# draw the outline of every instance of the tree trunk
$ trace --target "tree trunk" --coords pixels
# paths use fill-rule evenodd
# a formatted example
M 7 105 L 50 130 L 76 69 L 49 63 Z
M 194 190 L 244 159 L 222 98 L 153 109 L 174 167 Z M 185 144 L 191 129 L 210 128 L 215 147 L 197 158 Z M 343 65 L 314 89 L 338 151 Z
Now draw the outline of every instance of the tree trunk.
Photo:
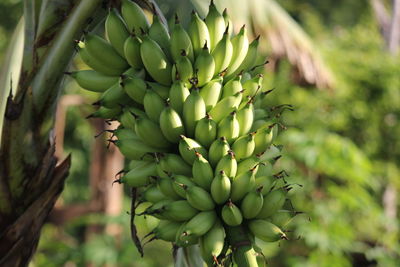
M 12 84 L 14 86 L 1 86 L 2 95 L 9 95 L 5 108 L 0 108 L 0 117 L 3 124 L 0 151 L 0 266 L 27 266 L 38 244 L 41 229 L 63 188 L 70 165 L 70 156 L 61 162 L 54 156 L 56 139 L 53 133 L 54 116 L 57 99 L 60 93 L 63 74 L 73 56 L 75 45 L 74 40 L 79 39 L 91 21 L 104 17 L 101 7 L 102 0 L 63 0 L 57 1 L 25 0 L 24 5 L 24 19 L 25 23 L 24 36 L 23 60 L 19 63 L 20 75 L 19 81 L 0 81 L 1 85 Z M 5 66 L 10 68 L 2 71 L 10 72 L 11 66 Z
M 396 55 L 398 51 L 398 48 L 400 44 L 400 0 L 394 0 L 393 3 L 393 8 L 392 21 L 390 30 L 389 49 L 390 53 L 394 55 Z
M 381 0 L 371 0 L 371 5 L 375 14 L 375 15 L 388 51 L 393 55 L 397 55 L 400 44 L 400 0 L 393 0 L 393 11 L 391 16 L 385 6 Z

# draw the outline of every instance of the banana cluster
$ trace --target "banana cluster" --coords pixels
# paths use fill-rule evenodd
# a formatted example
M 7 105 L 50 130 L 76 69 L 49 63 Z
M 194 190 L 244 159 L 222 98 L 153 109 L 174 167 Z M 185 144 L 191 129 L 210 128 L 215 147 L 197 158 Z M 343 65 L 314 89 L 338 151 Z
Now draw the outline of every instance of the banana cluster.
M 278 133 L 278 124 L 271 119 L 273 111 L 268 110 L 267 91 L 262 90 L 262 77 L 256 70 L 258 38 L 249 43 L 244 25 L 235 36 L 227 13 L 220 14 L 212 2 L 208 14 L 203 21 L 194 11 L 187 29 L 183 28 L 177 16 L 173 26 L 169 30 L 155 14 L 150 25 L 148 18 L 139 6 L 132 1 L 124 0 L 120 11 L 112 9 L 105 22 L 106 39 L 91 33 L 86 34 L 84 41 L 78 43 L 80 57 L 91 69 L 69 73 L 83 89 L 101 93 L 98 103 L 101 107 L 90 116 L 119 121 L 121 126 L 112 133 L 118 138 L 113 141 L 125 157 L 130 160 L 129 169 L 117 182 L 139 189 L 141 202 L 151 203 L 141 215 L 152 216 L 160 220 L 159 225 L 148 234 L 153 238 L 168 241 L 182 247 L 199 243 L 204 261 L 210 266 L 219 265 L 231 252 L 238 266 L 257 266 L 255 237 L 268 242 L 274 242 L 287 237 L 282 229 L 293 216 L 292 212 L 284 209 L 288 188 L 283 179 L 273 174 L 273 164 L 280 152 L 272 143 Z M 248 245 L 235 243 L 238 228 L 251 241 Z M 247 246 L 247 250 L 241 251 L 240 246 Z

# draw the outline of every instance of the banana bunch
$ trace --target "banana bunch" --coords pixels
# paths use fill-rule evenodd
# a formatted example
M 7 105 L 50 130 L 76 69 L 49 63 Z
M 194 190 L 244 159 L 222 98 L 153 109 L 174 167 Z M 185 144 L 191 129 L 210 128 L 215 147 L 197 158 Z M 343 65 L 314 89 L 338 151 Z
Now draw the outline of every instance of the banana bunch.
M 270 243 L 287 238 L 283 230 L 294 215 L 287 205 L 287 194 L 290 188 L 281 175 L 274 175 L 273 164 L 280 155 L 280 150 L 272 144 L 278 133 L 279 124 L 276 120 L 280 108 L 270 109 L 266 96 L 271 91 L 262 91 L 262 76 L 254 72 L 257 56 L 258 38 L 249 42 L 245 25 L 235 36 L 226 10 L 222 15 L 211 1 L 208 15 L 203 19 L 194 11 L 187 29 L 182 26 L 177 16 L 171 30 L 155 15 L 150 19 L 137 4 L 129 0 L 123 0 L 120 10 L 112 9 L 105 22 L 105 38 L 89 33 L 77 44 L 80 56 L 90 69 L 68 73 L 82 88 L 99 93 L 99 109 L 90 116 L 120 121 L 120 126 L 112 133 L 117 139 L 112 141 L 130 162 L 129 169 L 116 181 L 138 189 L 140 203 L 146 203 L 147 207 L 141 214 L 159 219 L 159 224 L 148 234 L 152 240 L 161 239 L 182 247 L 199 244 L 204 261 L 210 266 L 217 266 L 228 260 L 230 253 L 238 266 L 258 266 L 257 256 L 260 252 L 255 243 L 255 237 Z

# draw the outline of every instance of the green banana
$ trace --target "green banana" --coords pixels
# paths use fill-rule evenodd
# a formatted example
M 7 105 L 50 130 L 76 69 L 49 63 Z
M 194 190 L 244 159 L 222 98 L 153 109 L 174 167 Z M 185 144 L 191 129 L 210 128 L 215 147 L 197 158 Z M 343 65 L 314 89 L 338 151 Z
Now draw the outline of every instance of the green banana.
M 185 186 L 183 185 L 184 190 L 185 188 L 186 194 L 186 198 L 189 203 L 195 208 L 201 211 L 209 211 L 214 209 L 215 205 L 215 204 L 211 196 L 207 191 L 202 188 L 198 186 Z
M 281 228 L 286 227 L 293 219 L 297 214 L 299 214 L 298 212 L 287 210 L 278 210 L 275 214 L 270 217 L 270 221 L 275 225 Z
M 163 178 L 170 178 L 171 175 L 172 177 L 172 172 L 169 172 L 164 169 L 159 160 L 158 161 L 156 160 L 157 163 L 156 168 L 158 177 Z M 158 158 L 158 154 L 155 154 L 156 159 Z
M 264 196 L 270 192 L 273 185 L 273 181 L 271 176 L 256 176 L 255 183 L 256 183 L 256 187 L 262 187 L 262 188 L 261 192 Z
M 160 116 L 165 107 L 165 103 L 164 101 L 157 93 L 150 89 L 147 89 L 145 95 L 143 99 L 143 103 L 144 109 L 149 119 L 151 119 L 153 122 L 158 123 L 160 122 Z
M 124 45 L 124 56 L 129 64 L 131 66 L 136 69 L 139 69 L 144 67 L 140 52 L 140 47 L 142 43 L 142 41 L 140 38 L 133 34 L 126 39 Z
M 243 217 L 240 210 L 235 204 L 230 201 L 229 201 L 223 206 L 221 214 L 223 220 L 227 225 L 232 226 L 237 226 L 241 224 L 243 220 Z
M 192 64 L 187 56 L 186 52 L 183 50 L 180 57 L 178 59 L 175 63 L 172 68 L 172 80 L 181 80 L 186 86 L 190 86 L 190 81 L 193 76 L 193 69 Z
M 216 175 L 222 171 L 230 178 L 234 178 L 236 176 L 237 172 L 237 167 L 238 167 L 235 155 L 230 149 L 227 154 L 222 157 L 218 163 L 215 169 L 215 175 Z
M 229 65 L 226 75 L 228 76 L 234 73 L 239 67 L 241 65 L 247 54 L 249 46 L 249 44 L 247 36 L 247 30 L 244 24 L 242 28 L 241 28 L 239 33 L 232 38 L 231 43 L 232 41 L 233 50 L 232 59 Z
M 270 192 L 264 196 L 264 199 L 262 208 L 258 215 L 255 217 L 261 219 L 265 219 L 276 213 L 277 211 L 281 209 L 285 202 L 287 192 L 282 189 L 277 189 Z
M 216 122 L 212 120 L 211 115 L 210 117 L 207 113 L 206 116 L 197 122 L 195 129 L 195 138 L 203 147 L 208 148 L 209 148 L 212 143 L 215 139 L 217 134 L 217 126 Z
M 207 262 L 208 261 L 213 261 L 215 262 L 216 257 L 218 257 L 221 253 L 223 251 L 225 238 L 225 231 L 223 226 L 219 220 L 215 220 L 217 221 L 215 223 L 210 230 L 201 237 L 200 238 L 199 242 L 203 259 Z
M 140 167 L 139 168 L 145 165 L 146 163 L 147 165 L 147 161 L 137 160 L 131 160 L 128 165 L 128 169 L 130 169 L 128 170 L 136 168 Z
M 173 153 L 164 153 L 162 154 L 158 154 L 160 166 L 163 172 L 172 173 L 172 174 L 190 176 L 192 172 L 192 167 L 185 162 L 183 158 L 178 155 Z
M 120 127 L 113 131 L 114 137 L 115 135 L 118 139 L 119 140 L 134 139 L 138 140 L 138 138 L 134 131 L 133 130 L 121 127 Z M 142 163 L 144 163 L 143 160 Z
M 255 149 L 255 142 L 254 138 L 255 132 L 240 137 L 233 143 L 232 148 L 234 152 L 238 161 L 244 160 L 252 155 Z
M 184 233 L 187 235 L 201 236 L 208 232 L 213 226 L 217 220 L 217 216 L 214 210 L 210 211 L 205 211 L 201 212 L 196 215 L 186 223 Z
M 135 131 L 135 116 L 132 114 L 136 114 L 140 116 L 147 116 L 146 113 L 141 110 L 137 108 L 131 107 L 125 107 L 123 110 L 123 112 L 120 117 L 120 121 L 123 127 L 128 128 L 134 131 Z
M 263 75 L 261 74 L 259 74 L 252 78 L 243 82 L 242 86 L 245 91 L 244 92 L 243 97 L 245 98 L 249 96 L 253 97 L 262 92 L 260 92 L 261 85 L 262 87 Z
M 245 106 L 238 110 L 237 115 L 237 119 L 239 123 L 239 129 L 240 127 L 239 134 L 241 136 L 247 134 L 251 129 L 253 124 L 254 118 L 254 106 L 252 102 L 253 101 L 248 101 Z
M 146 72 L 144 68 L 137 68 L 139 69 L 134 68 L 130 68 L 124 72 L 123 75 L 126 75 L 131 77 L 133 76 L 143 79 L 145 79 Z
M 156 185 L 150 185 L 147 189 L 143 191 L 140 197 L 141 200 L 146 201 L 153 203 L 157 203 L 159 202 L 167 199 L 166 197 L 159 189 Z
M 229 178 L 222 169 L 213 179 L 211 185 L 211 190 L 210 188 L 211 195 L 216 204 L 222 204 L 226 202 L 229 198 L 231 189 L 231 182 Z
M 161 48 L 167 57 L 167 58 L 171 59 L 170 48 L 170 36 L 168 30 L 164 24 L 162 24 L 158 16 L 154 14 L 152 24 L 149 29 L 148 33 L 151 39 L 155 41 Z
M 140 47 L 140 52 L 143 64 L 148 72 L 152 78 L 158 82 L 163 85 L 171 85 L 171 73 L 172 67 L 167 57 L 158 44 L 147 35 L 143 35 L 142 38 L 142 43 Z
M 244 72 L 243 75 L 242 80 L 242 84 L 247 81 L 251 79 L 252 77 L 252 75 L 248 72 Z
M 265 128 L 266 125 L 270 125 L 270 121 L 268 120 L 262 119 L 258 119 L 260 120 L 254 120 L 252 125 L 250 131 L 255 131 L 255 132 L 259 130 L 260 129 Z
M 82 41 L 78 43 L 79 54 L 83 62 L 94 70 L 103 74 L 110 76 L 118 76 L 124 72 L 124 69 L 119 69 L 109 66 L 103 62 L 98 58 L 89 54 L 85 45 Z
M 148 235 L 154 234 L 153 235 L 155 236 L 151 239 L 160 239 L 166 241 L 172 242 L 175 241 L 177 231 L 178 231 L 181 226 L 181 223 L 177 222 L 173 222 L 168 220 L 161 220 L 156 228 L 153 229 Z
M 254 169 L 254 172 L 256 176 L 258 173 L 259 165 L 261 164 L 260 161 L 260 157 L 256 156 L 252 156 L 243 160 L 238 163 L 237 174 L 235 175 L 239 175 L 249 170 L 250 169 Z
M 254 110 L 254 120 L 262 120 L 268 117 L 268 112 L 267 110 L 258 108 Z M 261 126 L 263 127 L 259 127 L 259 129 L 261 128 L 265 128 L 265 126 Z
M 106 65 L 114 69 L 121 71 L 121 73 L 129 68 L 129 66 L 125 59 L 121 56 L 118 53 L 107 41 L 100 37 L 96 35 L 88 32 L 85 36 L 85 48 L 90 56 L 97 59 L 102 65 Z
M 191 20 L 189 24 L 188 34 L 189 34 L 193 48 L 194 54 L 197 57 L 200 53 L 205 44 L 210 44 L 210 37 L 208 29 L 206 23 L 202 20 L 200 18 L 197 13 L 193 11 L 192 13 Z
M 156 173 L 156 166 L 154 162 L 147 162 L 147 164 L 146 165 L 139 168 L 132 169 L 119 179 L 115 182 L 122 183 L 123 183 L 130 187 L 142 187 L 148 184 L 149 182 L 149 177 L 155 175 Z
M 235 77 L 235 78 L 230 80 L 223 86 L 222 91 L 222 99 L 226 98 L 226 97 L 234 95 L 242 91 L 243 90 L 241 82 L 242 75 L 240 74 Z
M 233 24 L 229 16 L 226 7 L 223 11 L 222 15 L 225 23 L 225 27 L 228 28 L 228 36 L 232 36 L 233 32 L 233 28 L 232 26 Z
M 164 206 L 167 204 L 172 202 L 174 200 L 165 199 L 167 200 L 163 200 L 156 203 L 147 208 L 146 209 L 145 211 L 139 214 L 140 215 L 150 215 L 155 217 L 161 220 L 166 220 L 166 218 L 162 215 L 161 214 L 162 211 Z
M 169 91 L 170 87 L 168 86 L 161 85 L 158 83 L 150 82 L 146 82 L 146 83 L 150 89 L 151 89 L 159 95 L 162 99 L 167 100 L 169 95 Z
M 180 23 L 178 18 L 176 14 L 175 21 L 175 23 L 172 30 L 171 35 L 170 41 L 171 43 L 170 45 L 172 57 L 175 62 L 177 62 L 181 55 L 182 50 L 186 52 L 187 56 L 190 60 L 192 62 L 194 62 L 194 55 L 192 43 L 190 38 L 188 34 L 185 30 Z
M 155 148 L 146 144 L 144 144 L 141 140 L 135 139 L 129 139 L 125 140 L 120 140 L 114 141 L 114 143 L 119 149 L 122 154 L 127 158 L 133 160 L 145 160 L 144 156 L 145 156 L 150 153 L 159 152 L 163 150 L 164 149 Z
M 206 114 L 206 109 L 204 101 L 201 96 L 200 97 L 199 91 L 197 88 L 193 88 L 190 94 L 186 99 L 183 105 L 183 119 L 185 127 L 186 132 L 189 137 L 194 137 L 195 129 L 197 122 L 203 118 Z
M 195 152 L 201 153 L 204 158 L 208 158 L 208 154 L 206 150 L 196 141 L 192 139 L 182 135 L 179 144 L 179 150 L 180 154 L 185 161 L 191 165 L 192 165 L 196 158 Z
M 215 167 L 224 155 L 228 154 L 230 147 L 225 137 L 221 137 L 221 138 L 216 139 L 211 145 L 209 149 L 209 155 L 208 159 L 210 163 L 213 167 Z
M 181 222 L 186 221 L 191 219 L 199 213 L 199 211 L 194 208 L 185 200 L 177 200 L 179 201 L 174 201 L 164 205 L 161 214 L 167 218 L 173 221 Z
M 128 30 L 132 32 L 139 33 L 142 31 L 140 30 L 146 31 L 148 30 L 150 25 L 143 11 L 137 4 L 130 0 L 123 0 L 122 3 L 121 10 L 122 16 L 127 25 Z
M 259 94 L 257 96 L 258 108 L 266 108 L 270 107 L 270 101 L 269 97 L 268 97 L 270 93 L 274 91 L 274 89 L 270 89 L 268 90 L 259 92 Z M 290 106 L 291 105 L 287 106 L 290 107 Z
M 175 244 L 180 247 L 187 247 L 194 244 L 198 243 L 198 237 L 194 235 L 188 235 L 186 232 L 185 233 L 187 221 L 185 224 L 184 222 L 178 230 L 175 239 Z
M 240 209 L 241 209 L 244 218 L 247 219 L 251 219 L 256 217 L 261 210 L 261 209 L 263 205 L 263 196 L 261 192 L 262 191 L 262 187 L 260 187 L 255 190 L 251 191 L 250 192 L 246 194 L 241 203 Z
M 133 76 L 129 76 L 123 75 L 121 85 L 124 90 L 125 90 L 126 94 L 136 102 L 140 104 L 143 104 L 144 98 L 145 95 L 147 90 L 147 86 L 144 80 L 140 78 Z
M 210 41 L 210 49 L 212 50 L 216 47 L 217 43 L 221 40 L 226 28 L 225 23 L 223 16 L 219 13 L 213 1 L 212 0 L 209 7 L 209 11 L 205 19 L 205 22 L 209 31 Z
M 145 225 L 146 229 L 147 230 L 152 229 L 154 229 L 159 225 L 160 221 L 161 220 L 153 216 L 142 216 L 139 218 L 140 217 L 136 217 L 134 223 L 143 224 Z M 149 202 L 145 203 L 143 204 L 145 205 L 153 205 Z M 137 210 L 139 213 L 139 209 L 135 209 L 135 213 Z M 149 240 L 149 242 L 151 241 L 153 240 Z M 153 238 L 157 239 L 156 237 Z
M 194 69 L 195 75 L 197 79 L 197 86 L 201 87 L 202 86 L 209 82 L 213 78 L 215 69 L 215 64 L 213 56 L 210 53 L 206 42 L 204 46 L 196 57 L 194 65 Z
M 230 39 L 229 30 L 229 26 L 227 26 L 222 38 L 218 43 L 211 53 L 214 59 L 215 63 L 215 68 L 214 75 L 226 71 L 229 66 L 229 64 L 232 58 L 233 51 L 233 47 Z
M 237 266 L 244 267 L 262 267 L 262 266 L 258 264 L 257 258 L 257 254 L 254 249 L 249 246 L 250 245 L 246 245 L 240 247 L 233 252 L 234 260 L 237 265 Z
M 173 202 L 173 200 L 167 199 L 159 201 L 158 202 L 151 205 L 147 207 L 146 208 L 142 213 L 138 214 L 139 215 L 150 215 L 154 216 L 155 214 L 159 214 L 163 207 L 169 203 Z M 161 220 L 165 220 L 167 218 L 161 218 Z M 146 204 L 145 206 L 147 206 Z M 160 217 L 162 217 L 161 215 Z
M 101 106 L 100 108 L 86 118 L 96 118 L 111 119 L 115 118 L 120 114 L 122 109 L 121 108 L 120 106 L 112 107 L 114 108 L 109 108 L 103 107 Z
M 251 220 L 248 224 L 248 226 L 250 230 L 254 235 L 256 237 L 266 242 L 275 242 L 280 240 L 281 239 L 287 239 L 286 236 L 279 227 L 267 221 L 263 220 Z
M 177 200 L 178 200 L 182 198 L 177 194 L 173 188 L 173 182 L 169 177 L 167 178 L 153 177 L 157 179 L 157 185 L 159 189 L 168 199 Z M 163 213 L 164 211 L 164 208 L 163 211 L 161 213 L 164 217 L 172 220 L 176 220 L 164 215 Z
M 114 9 L 114 8 L 110 10 L 105 22 L 105 32 L 107 39 L 114 48 L 119 54 L 119 55 L 123 57 L 125 56 L 124 49 L 124 44 L 126 40 L 129 36 L 129 33 L 127 29 L 123 20 L 116 9 Z
M 248 192 L 254 188 L 255 184 L 255 176 L 254 169 L 252 169 L 239 175 L 234 178 L 232 183 L 231 198 L 234 202 L 241 200 L 247 193 Z
M 220 137 L 224 136 L 226 138 L 227 142 L 231 144 L 238 136 L 239 138 L 239 132 L 240 128 L 239 123 L 236 117 L 236 111 L 234 111 L 227 117 L 226 117 L 219 122 L 218 127 L 218 132 L 217 136 Z
M 87 90 L 95 92 L 103 92 L 118 82 L 119 78 L 120 77 L 105 75 L 94 70 L 82 70 L 78 71 L 70 72 L 65 72 L 77 82 L 79 86 Z
M 250 44 L 246 55 L 239 67 L 231 74 L 226 78 L 229 79 L 233 77 L 238 73 L 243 71 L 247 71 L 251 69 L 254 66 L 257 59 L 257 57 L 259 41 L 260 36 L 257 36 Z
M 209 113 L 214 120 L 218 123 L 230 113 L 236 110 L 239 106 L 241 102 L 243 93 L 241 92 L 240 92 L 232 96 L 229 96 L 223 99 L 216 104 L 209 112 Z
M 271 145 L 273 138 L 273 132 L 272 128 L 276 126 L 277 128 L 277 125 L 272 125 L 271 129 L 270 127 L 269 127 L 258 130 L 255 135 L 254 140 L 255 144 L 255 148 L 253 154 L 258 154 L 263 152 Z
M 117 106 L 124 105 L 129 103 L 129 98 L 126 94 L 120 83 L 117 83 L 111 87 L 104 92 L 100 97 L 99 104 L 107 108 L 113 108 Z
M 170 178 L 173 180 L 173 188 L 177 194 L 183 198 L 186 198 L 186 192 L 182 185 L 189 186 L 194 186 L 195 184 L 189 177 L 181 175 L 175 175 Z
M 136 132 L 137 134 L 141 139 L 144 143 L 157 148 L 166 148 L 170 147 L 171 143 L 169 143 L 163 135 L 160 128 L 158 124 L 157 124 L 145 117 L 141 116 L 136 118 L 135 127 Z
M 183 109 L 184 103 L 187 98 L 190 94 L 190 93 L 184 82 L 178 80 L 173 83 L 169 92 L 169 98 L 171 107 L 176 111 L 182 116 L 183 114 Z
M 219 100 L 221 95 L 222 85 L 223 78 L 220 76 L 219 77 L 208 82 L 205 86 L 201 88 L 200 93 L 206 105 L 206 110 L 209 111 L 217 104 Z
M 211 166 L 207 160 L 199 153 L 195 151 L 196 158 L 193 163 L 192 170 L 193 181 L 199 186 L 206 190 L 209 190 L 213 177 L 213 171 Z
M 259 165 L 259 167 L 258 171 L 256 175 L 256 177 L 266 176 L 270 176 L 269 177 L 273 175 L 273 165 L 268 162 L 260 161 L 263 162 L 263 163 Z
M 180 140 L 180 136 L 185 134 L 185 131 L 182 120 L 178 113 L 172 108 L 172 107 L 168 106 L 163 109 L 163 110 L 160 115 L 159 120 L 159 124 L 162 132 L 165 137 L 169 142 L 174 143 L 178 143 Z

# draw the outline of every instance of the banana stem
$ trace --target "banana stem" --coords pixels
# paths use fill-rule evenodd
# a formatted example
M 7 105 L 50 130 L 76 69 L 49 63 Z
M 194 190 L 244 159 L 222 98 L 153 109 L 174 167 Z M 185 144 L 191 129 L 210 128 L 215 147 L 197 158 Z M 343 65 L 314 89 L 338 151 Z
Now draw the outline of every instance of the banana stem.
M 232 247 L 234 259 L 238 267 L 258 267 L 257 259 L 256 258 L 256 254 L 253 248 L 250 240 L 243 226 L 238 226 L 234 227 L 227 227 L 227 233 L 228 241 Z
M 101 3 L 101 0 L 89 0 L 85 1 L 80 1 L 78 5 L 74 8 L 64 26 L 60 30 L 52 45 L 48 50 L 46 58 L 34 78 L 31 86 L 35 105 L 39 114 L 47 107 L 46 104 L 53 103 L 58 95 L 58 90 L 52 90 L 55 86 L 59 84 L 60 78 L 69 62 L 73 53 L 75 44 L 70 40 L 79 39 L 82 33 L 82 25 L 86 25 L 89 17 L 94 13 Z
M 203 266 L 203 261 L 201 257 L 200 250 L 198 245 L 194 245 L 184 248 L 181 247 L 177 249 L 175 259 L 175 267 L 192 267 Z

